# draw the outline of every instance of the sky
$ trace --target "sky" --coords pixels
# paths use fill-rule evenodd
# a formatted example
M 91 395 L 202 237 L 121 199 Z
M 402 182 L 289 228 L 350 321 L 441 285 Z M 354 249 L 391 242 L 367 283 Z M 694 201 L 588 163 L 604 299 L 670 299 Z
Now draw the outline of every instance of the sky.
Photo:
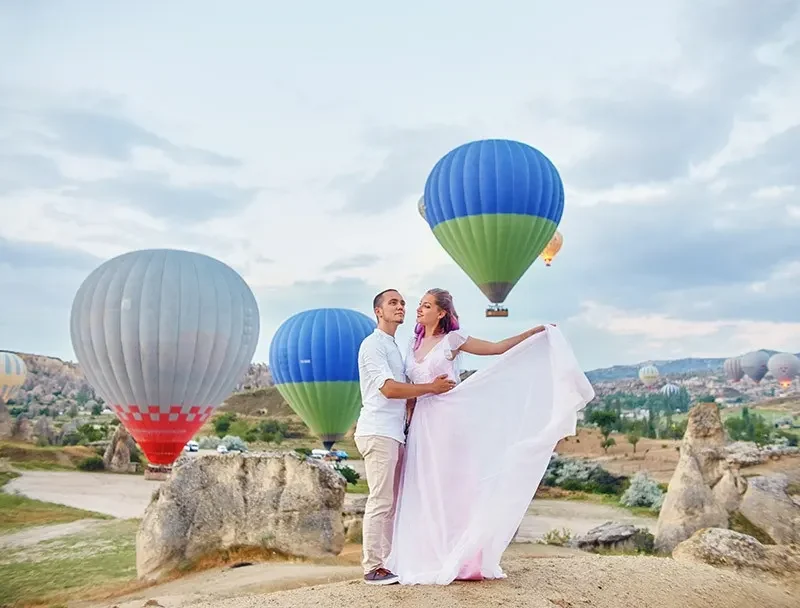
M 630 0 L 492 3 L 470 0 L 409 1 L 391 6 L 357 0 L 342 4 L 311 0 L 295 4 L 262 0 L 143 2 L 0 1 L 0 348 L 75 359 L 69 335 L 70 306 L 85 276 L 105 260 L 130 250 L 167 247 L 198 251 L 220 259 L 242 275 L 258 299 L 262 328 L 254 360 L 266 362 L 273 333 L 288 316 L 305 309 L 337 305 L 370 314 L 372 295 L 388 286 L 401 290 L 412 309 L 398 337 L 405 340 L 412 330 L 413 308 L 426 289 L 439 286 L 451 290 L 465 331 L 482 339 L 500 339 L 548 321 L 559 324 L 584 368 L 690 356 L 734 356 L 755 348 L 800 351 L 800 102 L 800 5 L 794 0 L 717 0 L 651 3 Z M 435 161 L 459 144 L 484 137 L 523 140 L 547 154 L 565 183 L 564 246 L 550 269 L 536 261 L 507 298 L 508 319 L 485 319 L 486 298 L 441 248 L 417 212 L 417 203 Z

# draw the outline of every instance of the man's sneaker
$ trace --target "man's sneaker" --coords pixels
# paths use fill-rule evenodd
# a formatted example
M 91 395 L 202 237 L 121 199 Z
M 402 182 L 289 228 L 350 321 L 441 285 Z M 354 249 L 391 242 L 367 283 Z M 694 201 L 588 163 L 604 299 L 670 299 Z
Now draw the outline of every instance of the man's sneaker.
M 399 583 L 399 580 L 397 576 L 385 568 L 379 567 L 366 574 L 364 580 L 366 584 L 377 585 L 386 585 Z

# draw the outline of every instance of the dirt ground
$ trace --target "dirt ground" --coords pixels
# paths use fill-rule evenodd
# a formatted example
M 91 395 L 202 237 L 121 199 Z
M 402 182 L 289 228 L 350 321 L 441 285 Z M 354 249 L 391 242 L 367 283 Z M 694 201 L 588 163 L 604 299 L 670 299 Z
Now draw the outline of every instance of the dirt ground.
M 679 458 L 680 440 L 671 440 L 642 438 L 637 444 L 635 453 L 624 435 L 611 434 L 617 443 L 605 453 L 601 446 L 602 437 L 598 430 L 580 429 L 576 436 L 566 438 L 557 445 L 556 451 L 561 455 L 594 459 L 610 472 L 627 476 L 631 476 L 640 471 L 647 471 L 659 483 L 669 483 Z M 780 472 L 789 473 L 800 470 L 800 456 L 782 458 L 758 466 L 742 468 L 742 473 L 748 476 Z
M 676 562 L 670 559 L 649 557 L 603 557 L 581 554 L 556 553 L 552 547 L 517 545 L 508 551 L 503 562 L 508 578 L 500 581 L 455 583 L 447 586 L 411 586 L 367 587 L 358 579 L 326 585 L 314 585 L 287 591 L 228 597 L 224 602 L 225 608 L 398 608 L 518 606 L 533 608 L 752 608 L 756 606 L 775 608 L 797 608 L 796 588 L 763 582 L 707 566 Z M 193 608 L 216 608 L 221 605 L 220 599 L 216 597 L 193 602 Z M 164 608 L 183 608 L 191 605 L 175 602 L 155 596 Z M 115 604 L 121 608 L 140 608 L 135 604 Z

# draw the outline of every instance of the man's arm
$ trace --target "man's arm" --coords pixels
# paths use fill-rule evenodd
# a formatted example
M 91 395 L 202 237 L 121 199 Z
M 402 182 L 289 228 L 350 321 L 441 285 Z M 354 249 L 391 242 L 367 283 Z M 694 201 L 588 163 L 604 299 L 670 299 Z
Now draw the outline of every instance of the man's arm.
M 449 390 L 455 386 L 455 382 L 448 379 L 446 373 L 437 377 L 433 382 L 424 384 L 410 384 L 398 382 L 392 379 L 387 379 L 379 390 L 386 397 L 390 399 L 413 399 L 428 394 L 440 394 Z
M 378 389 L 388 399 L 410 399 L 432 393 L 439 394 L 451 389 L 455 386 L 455 382 L 448 380 L 445 375 L 438 376 L 433 382 L 425 384 L 408 384 L 394 380 L 386 355 L 377 348 L 366 347 L 360 352 L 361 364 L 361 373 L 366 377 L 368 382 Z

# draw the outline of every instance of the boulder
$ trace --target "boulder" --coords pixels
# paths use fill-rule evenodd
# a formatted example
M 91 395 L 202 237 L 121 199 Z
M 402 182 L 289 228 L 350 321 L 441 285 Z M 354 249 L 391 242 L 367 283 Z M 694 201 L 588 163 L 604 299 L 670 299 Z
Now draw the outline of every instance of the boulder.
M 767 546 L 750 536 L 727 529 L 707 528 L 696 532 L 688 539 L 679 543 L 671 554 L 674 560 L 708 564 L 712 566 L 746 572 L 751 574 L 766 573 L 780 576 L 797 577 L 800 573 L 800 546 L 795 545 L 781 546 L 777 545 Z
M 568 546 L 591 552 L 604 551 L 629 552 L 652 552 L 654 544 L 654 537 L 646 528 L 638 528 L 632 525 L 609 521 L 590 530 L 584 535 L 573 538 L 568 542 Z
M 776 475 L 752 477 L 747 480 L 747 488 L 737 510 L 753 525 L 764 532 L 776 544 L 800 544 L 800 506 L 788 495 L 789 485 L 789 478 L 783 474 Z
M 169 478 L 159 487 L 146 511 L 136 537 L 137 573 L 142 580 L 154 580 L 181 565 L 231 549 L 261 550 L 302 557 L 338 556 L 344 545 L 343 509 L 346 481 L 327 463 L 302 457 L 295 452 L 277 453 L 213 454 L 178 460 Z

